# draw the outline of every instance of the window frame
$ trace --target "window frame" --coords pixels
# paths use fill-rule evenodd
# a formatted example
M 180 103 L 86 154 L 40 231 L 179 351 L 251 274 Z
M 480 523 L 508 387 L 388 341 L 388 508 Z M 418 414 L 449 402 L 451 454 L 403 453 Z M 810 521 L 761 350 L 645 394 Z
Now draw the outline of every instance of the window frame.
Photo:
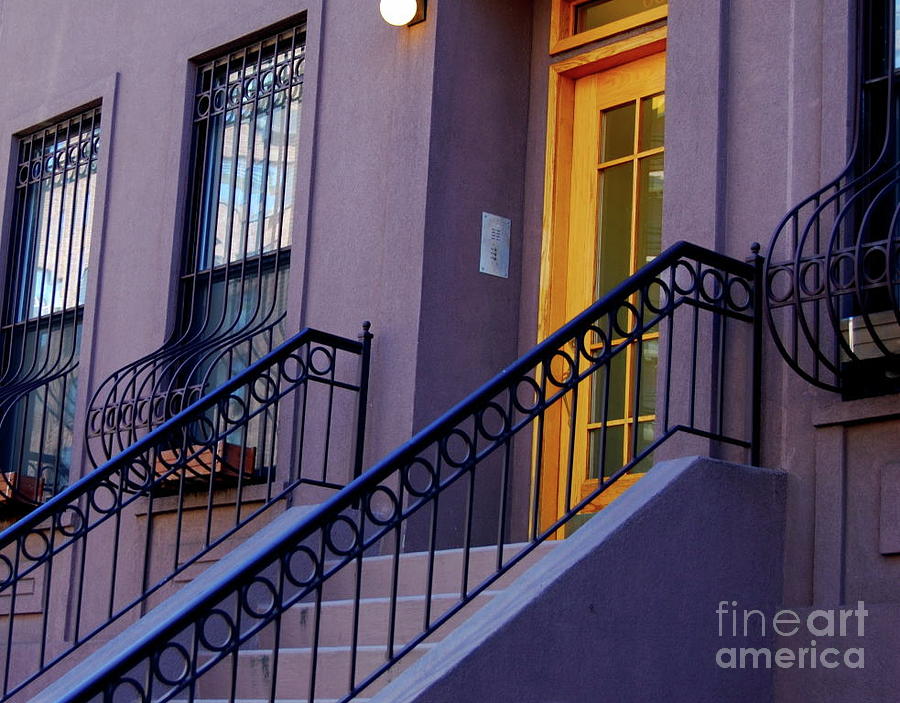
M 252 345 L 258 336 L 267 338 L 268 350 L 279 342 L 288 318 L 286 291 L 294 277 L 291 257 L 297 213 L 299 185 L 309 177 L 303 134 L 307 119 L 304 63 L 308 54 L 309 21 L 306 11 L 189 59 L 185 89 L 185 105 L 175 222 L 169 292 L 168 334 L 158 349 L 108 376 L 96 389 L 88 408 L 87 438 L 92 463 L 106 460 L 118 440 L 157 426 L 205 391 L 220 361 L 229 367 L 228 376 L 236 372 L 231 362 L 244 366 L 240 346 Z M 252 176 L 231 165 L 230 192 L 225 214 L 228 221 L 225 256 L 219 261 L 220 235 L 214 235 L 224 164 L 241 159 L 241 149 L 255 150 L 259 138 L 266 155 L 261 200 L 252 199 L 252 187 L 238 200 L 233 199 L 243 178 L 252 183 Z M 268 249 L 265 228 L 268 182 L 272 164 L 279 164 L 286 175 L 277 191 L 279 222 L 273 248 Z M 158 399 L 163 403 L 143 417 L 134 412 L 124 423 L 107 424 L 103 419 L 111 406 L 121 410 L 147 403 L 154 408 Z M 284 109 L 284 131 L 277 143 L 259 131 L 258 117 L 265 114 L 266 134 L 273 133 L 272 113 Z M 258 88 L 262 68 L 271 74 L 283 61 L 295 67 L 287 73 L 287 84 L 279 77 L 263 91 Z M 258 308 L 263 318 L 242 323 L 244 303 L 271 298 Z M 229 113 L 238 116 L 229 153 L 220 152 Z M 134 376 L 125 387 L 140 390 L 140 394 L 116 396 L 121 373 Z M 235 215 L 252 203 L 261 208 L 258 217 L 239 222 Z M 259 452 L 254 463 L 268 476 L 274 466 L 258 461 L 281 453 L 280 446 L 274 454 Z M 218 288 L 229 290 L 236 285 L 240 292 L 231 305 Z M 283 106 L 275 106 L 270 96 L 285 95 Z M 254 252 L 250 246 L 258 234 L 260 250 Z M 216 82 L 221 71 L 225 82 Z M 237 249 L 230 249 L 237 236 Z
M 579 33 L 575 33 L 575 9 L 591 0 L 553 0 L 551 11 L 550 36 L 550 55 L 557 54 L 618 34 L 668 18 L 668 1 L 664 6 L 648 9 L 631 16 Z

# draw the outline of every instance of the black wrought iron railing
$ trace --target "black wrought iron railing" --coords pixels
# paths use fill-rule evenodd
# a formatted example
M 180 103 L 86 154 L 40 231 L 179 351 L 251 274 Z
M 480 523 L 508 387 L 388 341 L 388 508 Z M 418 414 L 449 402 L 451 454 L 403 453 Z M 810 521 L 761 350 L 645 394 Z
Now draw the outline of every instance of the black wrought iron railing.
M 900 390 L 900 195 L 900 89 L 900 71 L 896 43 L 896 0 L 874 0 L 859 4 L 854 112 L 855 124 L 848 162 L 837 177 L 794 206 L 780 222 L 767 249 L 764 280 L 766 316 L 775 344 L 794 371 L 818 387 L 851 395 L 865 395 Z
M 686 439 L 672 452 L 740 453 L 755 459 L 759 445 L 759 402 L 760 320 L 757 290 L 762 260 L 749 264 L 682 242 L 660 256 L 305 517 L 287 535 L 237 567 L 193 601 L 147 625 L 140 640 L 129 644 L 62 694 L 58 701 L 253 699 L 351 700 L 545 540 L 568 533 L 582 517 L 602 506 L 605 494 L 629 477 L 635 481 L 675 435 Z M 388 560 L 389 595 L 383 622 L 384 646 L 363 645 L 361 622 L 372 580 L 386 575 L 370 571 L 368 556 Z M 404 564 L 402 553 L 418 551 L 424 562 L 424 603 L 414 628 L 398 628 Z M 460 547 L 455 593 L 450 603 L 435 598 L 435 553 L 444 547 Z M 335 677 L 334 648 L 323 645 L 323 633 L 337 630 L 347 635 L 340 693 L 321 693 L 323 677 Z M 310 639 L 290 652 L 290 665 L 280 665 L 285 634 L 302 618 Z M 475 576 L 471 556 L 477 546 L 494 549 L 489 576 Z M 630 458 L 609 449 L 620 432 L 630 433 Z M 322 604 L 340 594 L 352 604 L 351 616 Z M 622 376 L 617 366 L 633 350 L 638 373 Z M 620 400 L 631 414 L 624 422 L 607 421 Z M 249 690 L 254 673 L 264 669 L 269 675 L 264 688 Z M 645 443 L 638 429 L 653 416 L 654 437 Z M 287 684 L 302 666 L 305 684 Z M 621 378 L 631 377 L 633 384 L 621 392 Z M 649 345 L 657 350 L 655 364 L 645 351 Z M 530 477 L 530 490 L 516 492 Z
M 0 534 L 0 671 L 3 700 L 10 698 L 101 632 L 113 632 L 141 615 L 191 575 L 185 572 L 224 551 L 247 523 L 264 521 L 272 506 L 292 499 L 303 485 L 341 487 L 359 475 L 362 463 L 371 334 L 367 322 L 359 341 L 306 328 L 208 394 L 196 400 L 113 459 L 82 478 Z M 291 431 L 265 433 L 280 445 L 268 452 L 279 462 L 260 468 L 255 434 L 247 431 L 260 418 Z

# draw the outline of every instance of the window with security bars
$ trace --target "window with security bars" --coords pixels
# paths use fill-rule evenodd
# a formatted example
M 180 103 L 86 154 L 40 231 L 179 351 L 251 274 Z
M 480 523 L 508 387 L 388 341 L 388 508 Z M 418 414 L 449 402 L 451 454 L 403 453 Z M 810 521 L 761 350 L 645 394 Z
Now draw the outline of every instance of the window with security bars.
M 220 382 L 283 339 L 284 333 L 279 325 L 285 313 L 285 288 L 290 260 L 291 231 L 304 67 L 305 31 L 299 26 L 200 66 L 195 98 L 191 197 L 180 287 L 180 332 L 187 338 L 228 345 L 227 359 L 210 358 L 190 370 L 195 381 Z
M 897 175 L 900 171 L 900 54 L 896 43 L 900 0 L 871 0 L 862 5 L 862 31 L 858 150 L 848 194 L 853 193 L 837 222 L 842 230 L 831 268 L 831 276 L 844 288 L 846 280 L 858 282 L 835 303 L 842 317 L 841 332 L 853 355 L 843 368 L 845 398 L 852 398 L 900 391 L 900 346 L 898 260 L 895 253 L 900 234 L 898 219 L 900 196 Z
M 0 506 L 37 504 L 67 485 L 71 467 L 77 374 L 92 233 L 92 217 L 100 138 L 100 107 L 95 107 L 21 137 L 18 141 L 12 224 L 8 233 L 6 280 L 2 317 L 2 369 L 0 373 Z
M 99 464 L 248 366 L 283 341 L 297 167 L 305 56 L 305 26 L 301 24 L 278 32 L 198 66 L 192 109 L 193 122 L 190 173 L 176 319 L 173 335 L 159 350 L 113 374 L 96 393 L 88 416 L 91 458 Z M 239 458 L 244 473 L 256 480 L 267 478 L 275 464 L 275 408 L 254 418 L 223 450 Z

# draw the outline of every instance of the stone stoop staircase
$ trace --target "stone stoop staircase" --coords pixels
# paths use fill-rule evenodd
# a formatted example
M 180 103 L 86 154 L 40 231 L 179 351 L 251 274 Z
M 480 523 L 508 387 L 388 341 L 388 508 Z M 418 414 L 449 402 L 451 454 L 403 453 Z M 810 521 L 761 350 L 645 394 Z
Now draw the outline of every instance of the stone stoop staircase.
M 393 613 L 393 649 L 395 653 L 421 633 L 427 620 L 432 622 L 460 602 L 466 565 L 464 549 L 436 551 L 429 577 L 429 552 L 366 556 L 361 560 L 360 599 L 356 607 L 357 566 L 348 565 L 325 582 L 320 602 L 311 599 L 293 606 L 276 622 L 261 630 L 242 646 L 237 656 L 227 656 L 197 680 L 190 700 L 205 703 L 253 703 L 272 700 L 282 703 L 333 703 L 348 694 L 353 658 L 354 621 L 356 625 L 355 683 L 360 683 L 386 662 L 391 629 L 393 592 L 396 578 L 396 607 Z M 57 700 L 60 694 L 115 656 L 119 651 L 154 628 L 164 625 L 170 615 L 215 584 L 227 571 L 275 541 L 301 517 L 305 508 L 290 508 L 192 579 L 143 617 L 67 671 L 32 699 L 33 703 Z M 364 702 L 398 676 L 554 547 L 551 541 L 541 545 L 364 690 L 354 701 Z M 470 548 L 467 570 L 467 590 L 475 587 L 496 571 L 498 548 L 494 546 Z M 517 554 L 524 545 L 511 544 L 504 547 L 504 561 Z M 187 694 L 177 694 L 173 701 L 188 700 Z M 315 687 L 311 689 L 315 653 Z M 211 655 L 200 650 L 200 661 Z
M 240 703 L 254 703 L 268 700 L 273 684 L 277 703 L 306 703 L 310 685 L 317 605 L 313 602 L 293 606 L 280 622 L 280 647 L 274 651 L 275 632 L 270 628 L 260 633 L 254 649 L 242 649 L 238 658 L 234 700 Z M 435 552 L 431 598 L 427 597 L 428 553 L 405 553 L 399 558 L 396 611 L 394 617 L 394 646 L 395 652 L 419 635 L 424 625 L 428 603 L 432 621 L 459 602 L 463 569 L 463 549 Z M 334 703 L 349 690 L 355 605 L 355 570 L 332 580 L 320 605 L 318 659 L 316 666 L 315 703 Z M 361 596 L 358 612 L 356 682 L 361 681 L 385 662 L 391 616 L 393 555 L 364 558 Z M 355 701 L 364 702 L 414 663 L 455 628 L 486 604 L 526 568 L 553 547 L 547 542 L 413 650 L 364 690 Z M 231 701 L 232 662 L 227 658 L 198 682 L 194 700 L 206 703 Z M 497 547 L 483 547 L 470 550 L 468 583 L 472 588 L 496 570 Z M 517 552 L 521 545 L 509 545 L 505 551 L 507 557 Z

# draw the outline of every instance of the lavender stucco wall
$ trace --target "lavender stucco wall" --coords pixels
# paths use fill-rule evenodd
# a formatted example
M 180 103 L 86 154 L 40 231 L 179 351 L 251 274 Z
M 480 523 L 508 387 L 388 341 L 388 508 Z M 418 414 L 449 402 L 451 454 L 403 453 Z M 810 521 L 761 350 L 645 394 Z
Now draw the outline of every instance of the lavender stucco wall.
M 435 21 L 399 31 L 381 21 L 376 3 L 364 8 L 352 0 L 281 0 L 224 4 L 209 0 L 187 3 L 166 0 L 132 4 L 107 0 L 79 3 L 5 1 L 0 32 L 0 75 L 10 98 L 0 105 L 0 124 L 7 135 L 104 96 L 94 85 L 118 74 L 117 105 L 104 104 L 105 150 L 110 154 L 108 195 L 103 201 L 106 225 L 96 238 L 103 255 L 90 280 L 96 293 L 96 337 L 82 354 L 83 387 L 159 345 L 172 318 L 172 278 L 177 271 L 189 130 L 187 95 L 194 85 L 190 59 L 302 12 L 307 11 L 309 59 L 301 137 L 301 163 L 297 194 L 289 318 L 295 330 L 305 323 L 352 337 L 364 319 L 372 319 L 378 338 L 374 362 L 369 458 L 380 456 L 409 436 L 411 429 L 422 276 Z M 1 170 L 0 188 L 7 193 L 6 169 Z
M 529 85 L 529 63 L 531 32 L 531 3 L 527 0 L 489 4 L 479 0 L 458 0 L 438 5 L 434 81 L 422 287 L 416 372 L 415 423 L 417 429 L 430 422 L 513 360 L 517 354 L 522 241 L 524 236 L 522 214 Z M 479 273 L 482 212 L 499 215 L 511 220 L 510 271 L 506 279 Z M 475 508 L 474 537 L 476 543 L 496 535 L 495 507 L 500 490 L 495 478 L 481 483 Z M 459 544 L 465 529 L 465 497 L 461 492 L 441 501 L 442 544 Z M 415 523 L 407 533 L 408 546 L 426 545 L 428 530 Z M 528 464 L 519 464 L 512 481 L 526 484 L 530 477 Z

